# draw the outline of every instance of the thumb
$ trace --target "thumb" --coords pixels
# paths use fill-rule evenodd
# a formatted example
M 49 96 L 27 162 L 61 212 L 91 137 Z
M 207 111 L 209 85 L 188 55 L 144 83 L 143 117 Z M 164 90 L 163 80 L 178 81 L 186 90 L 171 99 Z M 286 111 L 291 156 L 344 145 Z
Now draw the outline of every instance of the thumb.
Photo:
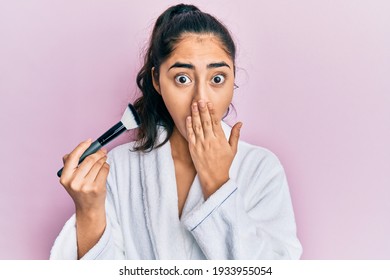
M 64 165 L 66 161 L 69 156 L 69 154 L 67 154 L 63 156 L 62 161 L 63 159 L 63 163 Z
M 237 122 L 233 127 L 231 131 L 229 139 L 229 143 L 234 153 L 236 154 L 237 150 L 238 143 L 240 135 L 240 131 L 243 124 L 241 122 Z

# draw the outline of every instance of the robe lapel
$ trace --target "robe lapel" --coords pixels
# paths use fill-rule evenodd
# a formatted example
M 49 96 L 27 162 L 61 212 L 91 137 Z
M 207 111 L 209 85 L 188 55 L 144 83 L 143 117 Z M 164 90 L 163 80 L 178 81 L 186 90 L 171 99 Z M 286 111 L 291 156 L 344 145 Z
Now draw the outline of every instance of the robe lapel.
M 178 215 L 178 203 L 174 164 L 171 154 L 169 141 L 165 145 L 149 153 L 143 153 L 140 157 L 141 177 L 144 206 L 144 213 L 147 225 L 156 259 L 188 259 L 185 243 L 185 229 L 181 224 Z
M 141 181 L 143 196 L 143 201 L 144 213 L 154 253 L 156 259 L 190 259 L 194 240 L 192 234 L 181 224 L 178 214 L 178 198 L 174 164 L 171 153 L 169 141 L 161 147 L 149 153 L 141 153 L 139 158 Z M 196 174 L 182 211 L 182 218 L 189 213 L 204 202 L 201 186 Z M 222 125 L 227 139 L 230 131 L 230 127 L 224 123 Z M 160 142 L 165 136 L 165 131 L 160 127 L 159 132 Z

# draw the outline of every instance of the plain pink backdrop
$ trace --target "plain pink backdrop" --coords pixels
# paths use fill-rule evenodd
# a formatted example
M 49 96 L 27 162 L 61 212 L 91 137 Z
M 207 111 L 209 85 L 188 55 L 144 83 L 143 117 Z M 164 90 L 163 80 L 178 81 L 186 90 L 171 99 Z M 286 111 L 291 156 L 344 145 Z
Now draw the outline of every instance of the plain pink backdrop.
M 390 249 L 390 5 L 390 1 L 310 1 L 204 1 L 191 2 L 225 22 L 234 35 L 238 46 L 237 88 L 234 102 L 238 114 L 230 117 L 230 122 L 243 120 L 242 140 L 271 149 L 281 160 L 288 176 L 300 239 L 304 247 L 303 259 L 390 259 Z M 136 91 L 134 79 L 140 64 L 141 51 L 147 41 L 152 24 L 159 14 L 175 1 L 150 1 L 111 0 L 59 1 L 43 0 L 29 1 L 0 1 L 0 170 L 1 174 L 0 219 L 0 259 L 47 259 L 54 240 L 73 210 L 73 203 L 59 183 L 56 173 L 62 164 L 61 157 L 80 142 L 90 137 L 95 138 L 119 120 L 127 103 L 134 101 Z M 108 147 L 110 148 L 126 141 L 129 135 L 123 135 Z

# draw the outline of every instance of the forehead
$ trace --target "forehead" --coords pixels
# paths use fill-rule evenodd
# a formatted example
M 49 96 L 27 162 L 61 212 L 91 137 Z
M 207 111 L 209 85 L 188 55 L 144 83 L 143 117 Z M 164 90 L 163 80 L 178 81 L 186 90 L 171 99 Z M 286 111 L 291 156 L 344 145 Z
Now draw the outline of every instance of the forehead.
M 177 61 L 189 62 L 194 63 L 208 63 L 218 61 L 224 61 L 233 67 L 233 63 L 231 58 L 225 50 L 222 43 L 220 42 L 219 38 L 214 35 L 210 34 L 184 34 L 182 38 L 176 45 L 170 56 L 167 60 L 169 63 Z

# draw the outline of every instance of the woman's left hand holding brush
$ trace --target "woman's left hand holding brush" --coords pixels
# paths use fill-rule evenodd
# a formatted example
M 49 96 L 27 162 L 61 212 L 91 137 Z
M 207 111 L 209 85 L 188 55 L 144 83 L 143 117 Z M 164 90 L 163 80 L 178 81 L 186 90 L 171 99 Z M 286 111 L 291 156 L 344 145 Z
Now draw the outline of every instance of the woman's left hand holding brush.
M 76 208 L 76 221 L 77 239 L 78 257 L 79 259 L 87 253 L 98 241 L 102 235 L 106 226 L 105 200 L 106 196 L 106 182 L 109 171 L 109 166 L 106 162 L 106 150 L 102 149 L 87 157 L 82 163 L 78 164 L 80 157 L 91 144 L 91 139 L 81 143 L 69 154 L 63 157 L 64 166 L 60 181 L 73 200 Z

